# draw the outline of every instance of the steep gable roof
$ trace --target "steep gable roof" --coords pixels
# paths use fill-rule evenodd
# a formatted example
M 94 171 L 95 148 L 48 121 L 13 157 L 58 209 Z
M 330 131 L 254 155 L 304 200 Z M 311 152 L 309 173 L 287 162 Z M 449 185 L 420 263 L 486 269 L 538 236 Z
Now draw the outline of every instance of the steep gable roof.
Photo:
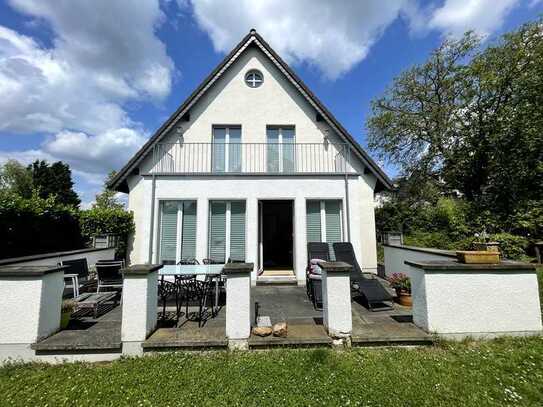
M 349 143 L 367 168 L 377 177 L 376 191 L 393 188 L 392 183 L 388 177 L 360 145 L 337 120 L 295 73 L 253 28 L 235 47 L 168 119 L 113 178 L 108 186 L 122 192 L 128 192 L 126 180 L 146 155 L 152 151 L 153 146 L 161 140 L 223 74 L 249 46 L 256 46 L 269 58 L 328 124 L 334 130 Z

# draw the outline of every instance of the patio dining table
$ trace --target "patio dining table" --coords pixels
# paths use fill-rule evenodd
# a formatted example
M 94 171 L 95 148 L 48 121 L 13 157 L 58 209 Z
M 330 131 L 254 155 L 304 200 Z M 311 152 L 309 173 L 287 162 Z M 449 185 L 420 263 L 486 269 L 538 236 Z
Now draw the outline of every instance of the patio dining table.
M 159 276 L 203 276 L 215 280 L 215 293 L 214 306 L 212 312 L 213 316 L 217 312 L 219 299 L 219 286 L 220 276 L 224 267 L 224 264 L 215 264 L 203 265 L 198 264 L 194 265 L 164 265 L 159 271 Z

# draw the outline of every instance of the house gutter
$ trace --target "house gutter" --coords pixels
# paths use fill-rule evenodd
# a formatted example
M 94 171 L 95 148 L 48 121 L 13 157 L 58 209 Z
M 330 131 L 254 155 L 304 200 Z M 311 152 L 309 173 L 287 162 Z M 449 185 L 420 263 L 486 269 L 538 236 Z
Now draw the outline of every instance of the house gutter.
M 348 174 L 348 170 L 347 166 L 350 161 L 350 146 L 346 145 L 347 153 L 347 158 L 345 166 L 345 172 L 344 176 L 345 186 L 345 200 L 347 223 L 346 221 L 347 233 L 347 241 L 349 242 L 351 241 L 350 224 L 350 214 L 349 195 Z
M 156 181 L 156 177 L 154 173 L 152 176 L 152 180 L 151 203 L 151 208 L 150 231 L 150 240 L 148 258 L 148 264 L 153 264 L 153 260 L 152 258 L 153 254 L 154 240 L 154 225 L 155 203 L 155 197 Z

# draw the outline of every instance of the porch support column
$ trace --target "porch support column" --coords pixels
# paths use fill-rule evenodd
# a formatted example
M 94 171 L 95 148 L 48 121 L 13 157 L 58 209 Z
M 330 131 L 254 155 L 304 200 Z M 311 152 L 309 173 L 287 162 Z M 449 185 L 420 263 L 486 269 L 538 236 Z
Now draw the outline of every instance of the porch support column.
M 226 276 L 226 334 L 228 341 L 228 345 L 230 349 L 237 349 L 244 350 L 248 349 L 248 341 L 251 330 L 251 285 L 250 276 L 254 266 L 254 263 L 229 263 L 225 265 L 223 272 Z
M 122 309 L 121 342 L 122 340 L 122 353 L 126 355 L 138 355 L 143 353 L 142 344 L 151 332 L 155 330 L 157 322 L 158 286 L 158 270 L 164 266 L 158 265 L 141 264 L 132 266 L 122 270 L 123 276 Z
M 56 332 L 60 326 L 61 307 L 64 284 L 63 277 L 65 266 L 6 266 L 0 268 L 0 362 L 10 358 L 24 360 L 30 360 L 34 355 L 31 345 Z
M 343 262 L 328 262 L 321 263 L 322 273 L 323 313 L 323 323 L 330 337 L 336 340 L 338 345 L 343 344 L 350 345 L 350 339 L 352 332 L 351 298 L 350 283 L 350 271 L 352 266 Z

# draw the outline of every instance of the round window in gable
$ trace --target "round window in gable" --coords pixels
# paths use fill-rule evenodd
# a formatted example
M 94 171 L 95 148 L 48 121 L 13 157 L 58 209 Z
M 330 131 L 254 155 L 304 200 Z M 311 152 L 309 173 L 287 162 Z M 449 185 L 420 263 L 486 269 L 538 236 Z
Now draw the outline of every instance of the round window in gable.
M 263 81 L 263 76 L 261 72 L 257 70 L 251 70 L 245 74 L 245 83 L 251 88 L 256 88 L 262 85 Z

